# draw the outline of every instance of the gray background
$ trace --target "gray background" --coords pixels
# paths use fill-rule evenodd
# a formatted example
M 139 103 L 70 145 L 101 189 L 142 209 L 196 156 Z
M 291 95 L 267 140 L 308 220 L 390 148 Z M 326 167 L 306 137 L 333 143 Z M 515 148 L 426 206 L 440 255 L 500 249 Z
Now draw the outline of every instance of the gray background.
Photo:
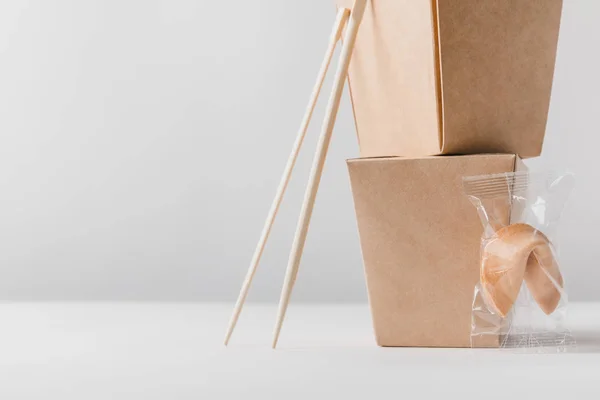
M 235 300 L 289 152 L 319 66 L 334 17 L 332 1 L 230 0 L 85 0 L 11 0 L 0 4 L 0 298 L 18 300 Z M 578 175 L 578 185 L 564 216 L 561 253 L 572 300 L 600 300 L 598 227 L 600 223 L 600 170 L 597 163 L 599 98 L 600 2 L 593 0 L 565 0 L 553 96 L 543 157 L 528 163 L 535 168 L 568 167 Z M 349 101 L 344 95 L 295 293 L 295 301 L 362 301 L 366 298 L 356 225 L 344 159 L 358 156 L 358 151 Z M 250 300 L 276 301 L 279 293 L 325 102 L 322 98 L 250 296 Z

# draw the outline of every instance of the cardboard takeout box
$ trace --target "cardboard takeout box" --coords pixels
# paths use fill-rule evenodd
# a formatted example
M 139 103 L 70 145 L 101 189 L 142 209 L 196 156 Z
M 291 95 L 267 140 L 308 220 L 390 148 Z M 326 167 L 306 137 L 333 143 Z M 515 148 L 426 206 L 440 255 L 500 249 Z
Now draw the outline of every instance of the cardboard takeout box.
M 359 32 L 349 71 L 349 84 L 359 140 L 361 157 L 434 155 L 438 154 L 515 153 L 524 158 L 540 155 L 544 137 L 551 91 L 562 5 L 561 0 L 369 0 Z M 338 6 L 351 7 L 352 0 L 335 0 Z
M 511 172 L 521 163 L 516 155 L 502 154 L 426 157 L 418 158 L 373 158 L 349 160 L 348 165 L 358 225 L 369 297 L 377 343 L 382 346 L 470 347 L 471 312 L 475 285 L 479 278 L 480 243 L 482 228 L 476 209 L 463 192 L 462 176 Z M 490 336 L 478 343 L 479 347 L 498 347 L 498 336 Z M 506 217 L 508 222 L 510 211 L 506 208 Z

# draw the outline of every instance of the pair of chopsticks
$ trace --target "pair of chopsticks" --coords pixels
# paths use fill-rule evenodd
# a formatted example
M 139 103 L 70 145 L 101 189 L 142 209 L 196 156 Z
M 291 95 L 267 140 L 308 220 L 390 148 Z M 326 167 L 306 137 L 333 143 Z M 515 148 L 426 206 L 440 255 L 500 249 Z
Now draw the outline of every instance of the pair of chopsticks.
M 366 0 L 355 0 L 352 9 L 344 8 L 339 8 L 325 57 L 322 64 L 304 117 L 290 156 L 287 163 L 274 200 L 268 215 L 261 235 L 234 309 L 225 338 L 225 345 L 227 345 L 237 322 L 274 221 L 290 179 L 291 174 L 301 147 L 336 46 L 342 35 L 345 26 L 348 25 L 343 36 L 343 44 L 323 124 L 311 170 L 309 179 L 289 259 L 279 305 L 272 346 L 276 347 L 279 336 L 297 274 L 321 177 L 337 114 L 348 69 L 358 30 L 366 5 Z

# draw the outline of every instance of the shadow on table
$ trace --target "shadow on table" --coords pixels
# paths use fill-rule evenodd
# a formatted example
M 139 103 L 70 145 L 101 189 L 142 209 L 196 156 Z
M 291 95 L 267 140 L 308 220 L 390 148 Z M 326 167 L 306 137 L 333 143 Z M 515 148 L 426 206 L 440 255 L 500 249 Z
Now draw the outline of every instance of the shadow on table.
M 579 332 L 576 331 L 572 332 L 576 342 L 576 353 L 600 353 L 600 331 L 589 331 Z

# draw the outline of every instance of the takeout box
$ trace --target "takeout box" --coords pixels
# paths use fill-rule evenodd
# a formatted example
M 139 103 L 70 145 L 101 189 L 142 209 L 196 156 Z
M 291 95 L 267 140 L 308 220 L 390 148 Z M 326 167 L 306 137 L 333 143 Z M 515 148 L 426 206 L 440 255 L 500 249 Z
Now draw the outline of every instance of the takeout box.
M 475 286 L 479 278 L 480 241 L 483 229 L 475 207 L 469 201 L 462 188 L 462 176 L 510 172 L 520 168 L 521 162 L 517 156 L 508 154 L 488 154 L 486 155 L 446 156 L 411 158 L 376 158 L 356 159 L 347 161 L 353 194 L 372 316 L 377 344 L 387 346 L 470 347 L 470 337 L 472 304 Z M 498 347 L 499 336 L 490 335 L 476 342 L 478 347 Z M 498 205 L 496 218 L 510 218 L 508 206 Z
M 467 0 L 451 1 L 429 0 L 369 0 L 360 28 L 349 69 L 349 84 L 359 141 L 361 157 L 435 155 L 440 154 L 515 153 L 524 158 L 540 155 L 545 133 L 554 69 L 562 5 L 562 0 Z M 338 6 L 352 7 L 352 0 L 335 0 Z

